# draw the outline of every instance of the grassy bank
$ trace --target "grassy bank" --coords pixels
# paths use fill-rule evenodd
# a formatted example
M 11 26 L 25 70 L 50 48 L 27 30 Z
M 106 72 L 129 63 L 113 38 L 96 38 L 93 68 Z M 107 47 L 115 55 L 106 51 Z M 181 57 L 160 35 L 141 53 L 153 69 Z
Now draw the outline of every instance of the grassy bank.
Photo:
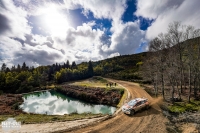
M 168 106 L 169 112 L 174 113 L 182 113 L 187 111 L 191 112 L 196 111 L 200 111 L 200 101 L 193 101 L 195 100 L 191 101 L 190 103 L 182 102 L 176 102 L 172 105 L 170 105 Z
M 106 84 L 110 83 L 109 82 L 109 81 L 101 77 L 95 76 L 91 78 L 86 80 L 78 81 L 71 83 L 71 85 L 74 85 L 88 87 L 98 87 L 103 88 L 101 87 L 106 88 L 110 88 L 108 84 L 108 87 Z M 116 86 L 117 88 L 117 85 Z
M 27 114 L 11 115 L 0 115 L 0 122 L 4 121 L 9 118 L 15 118 L 15 119 L 23 124 L 38 123 L 43 123 L 56 122 L 76 120 L 87 118 L 88 118 L 88 119 L 97 117 L 106 116 L 102 114 L 97 114 L 85 113 L 81 114 L 73 113 L 74 114 L 58 115 L 53 115 L 37 114 Z

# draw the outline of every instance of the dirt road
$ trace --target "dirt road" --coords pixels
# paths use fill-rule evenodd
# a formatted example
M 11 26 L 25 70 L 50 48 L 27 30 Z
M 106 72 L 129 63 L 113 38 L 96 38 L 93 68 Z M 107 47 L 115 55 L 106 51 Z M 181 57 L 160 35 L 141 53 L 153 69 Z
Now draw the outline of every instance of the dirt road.
M 151 104 L 151 108 L 149 110 L 138 112 L 133 116 L 129 116 L 124 114 L 121 112 L 117 114 L 114 118 L 92 125 L 89 126 L 84 128 L 72 131 L 70 132 L 79 133 L 98 133 L 96 132 L 103 133 L 163 133 L 167 132 L 166 129 L 165 123 L 167 120 L 162 114 L 161 110 L 157 104 L 162 99 L 154 99 L 145 91 L 137 85 L 137 84 L 124 81 L 112 80 L 125 87 L 130 93 L 130 99 L 132 99 L 138 97 L 144 97 L 148 98 Z
M 130 132 L 137 133 L 164 133 L 168 132 L 166 130 L 165 123 L 167 120 L 166 118 L 162 116 L 162 114 L 161 110 L 157 104 L 159 101 L 159 99 L 153 99 L 152 97 L 136 84 L 129 82 L 123 81 L 113 80 L 113 82 L 116 82 L 126 88 L 130 93 L 130 99 L 137 97 L 144 97 L 148 98 L 151 103 L 151 109 L 140 112 L 137 112 L 134 116 L 130 116 L 126 115 L 121 112 L 120 112 L 114 117 L 108 120 L 108 116 L 97 118 L 90 119 L 86 119 L 74 121 L 59 122 L 40 124 L 26 124 L 21 126 L 20 130 L 11 131 L 11 132 L 16 133 L 31 133 L 40 132 L 44 133 L 55 132 L 63 133 L 64 132 L 85 133 L 132 133 Z M 4 132 L 2 128 L 0 128 L 0 132 Z

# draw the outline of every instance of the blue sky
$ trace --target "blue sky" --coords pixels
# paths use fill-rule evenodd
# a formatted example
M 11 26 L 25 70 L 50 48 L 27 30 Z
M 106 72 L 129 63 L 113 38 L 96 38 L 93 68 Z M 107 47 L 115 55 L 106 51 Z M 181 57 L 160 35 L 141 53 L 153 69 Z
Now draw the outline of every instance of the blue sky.
M 95 61 L 120 55 L 139 53 L 147 50 L 148 42 L 162 32 L 166 33 L 168 24 L 174 21 L 180 21 L 184 24 L 188 25 L 192 25 L 196 28 L 200 28 L 199 24 L 200 20 L 199 10 L 200 0 L 194 0 L 192 1 L 188 0 L 107 0 L 0 0 L 0 7 L 0 64 L 5 63 L 9 66 L 20 64 L 24 62 L 31 66 L 48 65 L 55 63 L 62 63 L 68 60 L 71 62 L 75 61 L 79 63 L 90 60 Z

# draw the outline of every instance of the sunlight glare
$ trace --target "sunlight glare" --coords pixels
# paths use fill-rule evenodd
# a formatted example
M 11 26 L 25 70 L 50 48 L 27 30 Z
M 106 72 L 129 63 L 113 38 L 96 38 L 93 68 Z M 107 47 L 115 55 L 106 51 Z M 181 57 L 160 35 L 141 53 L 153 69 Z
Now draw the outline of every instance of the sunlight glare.
M 47 8 L 43 10 L 44 16 L 44 25 L 47 30 L 48 31 L 49 31 L 52 36 L 65 36 L 66 31 L 69 27 L 69 22 L 65 16 L 63 14 L 56 10 L 56 8 L 52 6 L 52 7 Z

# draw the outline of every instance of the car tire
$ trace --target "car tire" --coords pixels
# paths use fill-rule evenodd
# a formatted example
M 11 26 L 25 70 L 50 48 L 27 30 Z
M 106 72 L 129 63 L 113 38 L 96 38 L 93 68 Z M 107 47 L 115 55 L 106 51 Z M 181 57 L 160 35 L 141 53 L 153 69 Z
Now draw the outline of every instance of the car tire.
M 135 114 L 135 110 L 131 110 L 130 115 L 134 115 Z
M 147 111 L 150 107 L 149 105 L 146 105 L 145 109 L 146 108 Z

